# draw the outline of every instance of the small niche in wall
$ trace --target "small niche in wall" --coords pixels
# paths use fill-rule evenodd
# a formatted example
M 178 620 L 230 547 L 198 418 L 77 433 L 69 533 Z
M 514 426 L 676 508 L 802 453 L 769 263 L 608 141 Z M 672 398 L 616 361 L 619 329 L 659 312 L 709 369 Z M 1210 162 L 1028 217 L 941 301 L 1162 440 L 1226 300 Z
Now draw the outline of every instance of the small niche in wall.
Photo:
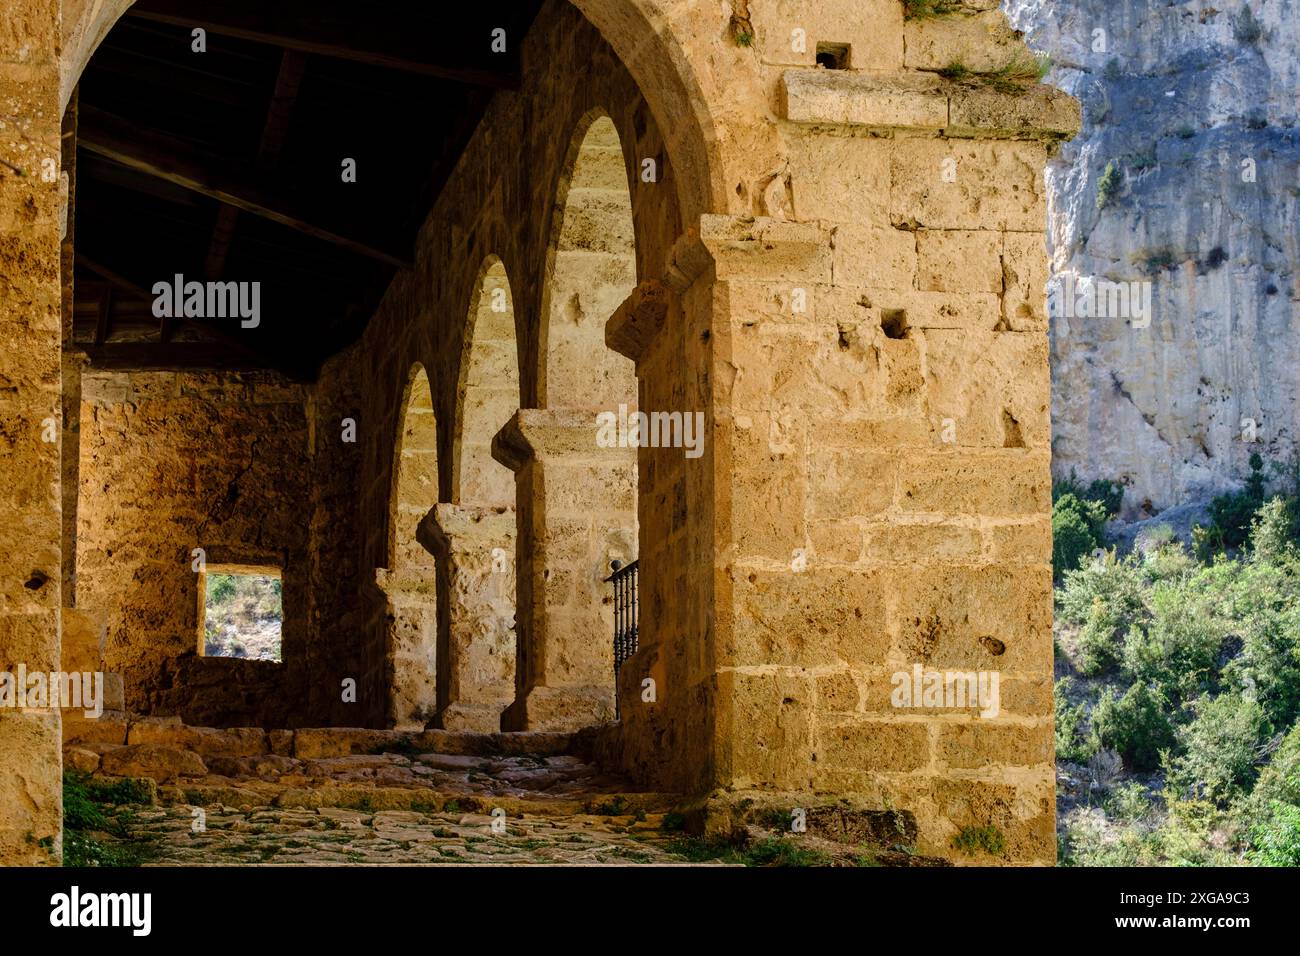
M 199 653 L 203 656 L 282 662 L 281 643 L 283 612 L 281 571 L 274 567 L 226 566 L 209 564 L 200 579 Z
M 818 42 L 816 50 L 816 63 L 823 68 L 834 70 L 846 70 L 850 68 L 851 46 L 845 43 Z

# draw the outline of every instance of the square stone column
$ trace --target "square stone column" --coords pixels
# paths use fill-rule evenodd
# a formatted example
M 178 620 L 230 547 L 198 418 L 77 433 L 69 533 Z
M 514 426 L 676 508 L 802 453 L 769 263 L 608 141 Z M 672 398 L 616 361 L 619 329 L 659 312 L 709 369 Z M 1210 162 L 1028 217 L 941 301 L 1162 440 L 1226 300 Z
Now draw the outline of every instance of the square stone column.
M 433 726 L 442 729 L 497 733 L 501 728 L 501 714 L 514 697 L 516 656 L 515 615 L 515 514 L 512 508 L 477 507 L 440 503 L 427 513 L 418 527 L 417 538 L 437 559 L 438 600 L 443 610 L 438 619 L 437 711 Z
M 60 241 L 63 207 L 58 170 L 61 155 L 59 85 L 60 22 L 58 5 L 34 0 L 6 0 L 0 32 L 0 95 L 4 117 L 0 129 L 0 276 L 0 410 L 0 608 L 0 671 L 14 673 L 21 663 L 29 673 L 59 669 L 61 585 L 61 402 Z M 61 857 L 61 727 L 58 709 L 0 708 L 0 865 L 57 865 Z
M 602 447 L 597 442 L 597 410 L 520 409 L 493 441 L 493 457 L 516 472 L 518 528 L 518 657 L 515 701 L 503 716 L 502 729 L 570 731 L 611 720 L 614 716 L 612 591 L 604 582 L 613 560 L 627 561 L 636 556 L 636 448 Z
M 437 617 L 437 591 L 436 572 L 431 569 L 410 568 L 396 571 L 382 568 L 375 571 L 375 588 L 383 600 L 388 633 L 385 664 L 389 674 L 389 718 L 395 730 L 423 730 L 436 711 Z

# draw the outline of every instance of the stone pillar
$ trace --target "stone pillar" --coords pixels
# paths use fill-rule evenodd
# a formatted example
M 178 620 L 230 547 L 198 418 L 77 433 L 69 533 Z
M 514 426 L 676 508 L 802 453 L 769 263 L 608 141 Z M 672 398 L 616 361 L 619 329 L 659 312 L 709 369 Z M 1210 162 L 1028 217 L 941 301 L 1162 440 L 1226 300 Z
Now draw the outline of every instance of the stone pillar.
M 430 510 L 418 527 L 417 538 L 437 559 L 438 601 L 444 610 L 438 621 L 437 711 L 433 726 L 442 729 L 498 733 L 503 710 L 509 705 L 514 695 L 516 655 L 514 592 L 515 513 L 513 508 L 469 507 L 443 503 Z
M 398 571 L 375 569 L 375 585 L 384 600 L 388 631 L 386 670 L 390 695 L 388 720 L 398 730 L 423 730 L 436 710 L 437 596 L 436 574 L 430 569 L 413 569 Z
M 516 473 L 518 527 L 517 556 L 517 630 L 519 646 L 515 701 L 501 719 L 503 730 L 573 730 L 607 721 L 613 718 L 613 615 L 611 587 L 604 583 L 613 560 L 629 561 L 636 553 L 635 448 L 601 448 L 597 442 L 597 410 L 520 409 L 493 440 L 493 456 Z
M 20 663 L 30 672 L 59 670 L 61 582 L 61 448 L 60 191 L 59 8 L 43 0 L 8 0 L 0 33 L 0 160 L 0 322 L 0 479 L 0 651 L 0 671 L 14 673 Z M 0 707 L 0 865 L 56 865 L 61 857 L 61 724 L 58 710 L 31 711 Z

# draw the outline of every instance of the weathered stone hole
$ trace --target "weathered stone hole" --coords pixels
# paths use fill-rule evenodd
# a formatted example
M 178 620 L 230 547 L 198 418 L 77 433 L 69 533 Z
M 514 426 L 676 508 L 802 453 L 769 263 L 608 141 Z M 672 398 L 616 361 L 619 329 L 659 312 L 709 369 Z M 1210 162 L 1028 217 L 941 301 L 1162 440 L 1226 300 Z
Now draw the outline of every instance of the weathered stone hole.
M 882 309 L 881 314 L 881 328 L 888 339 L 904 339 L 908 336 L 909 327 L 905 310 L 899 309 Z
M 1002 413 L 1002 423 L 1004 436 L 1003 447 L 1012 448 L 1024 448 L 1025 444 L 1019 422 L 1008 409 L 1004 409 Z
M 979 637 L 979 643 L 991 654 L 995 656 L 1000 656 L 1005 653 L 1006 647 L 1004 642 L 988 635 Z
M 850 68 L 851 45 L 846 43 L 819 42 L 816 51 L 816 63 L 823 68 L 834 70 L 846 70 Z
M 32 572 L 30 578 L 24 583 L 24 587 L 29 590 L 39 590 L 48 582 L 49 578 L 44 572 L 37 570 Z

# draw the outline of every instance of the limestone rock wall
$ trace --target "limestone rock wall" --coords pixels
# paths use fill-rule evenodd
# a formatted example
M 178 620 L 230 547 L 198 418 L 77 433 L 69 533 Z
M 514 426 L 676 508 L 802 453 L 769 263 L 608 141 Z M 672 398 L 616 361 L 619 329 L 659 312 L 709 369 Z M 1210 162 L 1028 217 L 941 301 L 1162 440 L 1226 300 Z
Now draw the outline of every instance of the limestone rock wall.
M 1152 284 L 1152 315 L 1146 328 L 1123 317 L 1055 318 L 1051 326 L 1054 472 L 1119 479 L 1129 486 L 1125 504 L 1130 513 L 1148 501 L 1156 510 L 1204 498 L 1241 480 L 1252 450 L 1281 460 L 1295 452 L 1300 391 L 1300 328 L 1295 270 L 1300 258 L 1300 135 L 1296 128 L 1300 82 L 1300 3 L 1290 0 L 1209 3 L 1196 0 L 1008 0 L 1003 4 L 1032 47 L 1052 53 L 1056 65 L 1049 78 L 1084 104 L 1082 133 L 1064 148 L 1047 172 L 1053 281 L 1087 276 Z M 1118 175 L 1111 203 L 1096 207 L 1101 179 L 1112 162 Z M 1258 443 L 1245 442 L 1243 419 L 1256 423 Z
M 83 377 L 77 571 L 79 608 L 104 614 L 107 624 L 103 669 L 123 675 L 128 709 L 139 714 L 182 715 L 190 724 L 282 726 L 292 709 L 300 721 L 308 715 L 285 697 L 291 683 L 301 687 L 307 653 L 310 503 L 314 472 L 305 389 L 268 374 L 87 371 Z M 193 570 L 194 548 L 203 548 L 207 563 L 279 566 L 283 575 L 283 665 L 239 660 L 206 659 L 199 655 L 199 575 Z

